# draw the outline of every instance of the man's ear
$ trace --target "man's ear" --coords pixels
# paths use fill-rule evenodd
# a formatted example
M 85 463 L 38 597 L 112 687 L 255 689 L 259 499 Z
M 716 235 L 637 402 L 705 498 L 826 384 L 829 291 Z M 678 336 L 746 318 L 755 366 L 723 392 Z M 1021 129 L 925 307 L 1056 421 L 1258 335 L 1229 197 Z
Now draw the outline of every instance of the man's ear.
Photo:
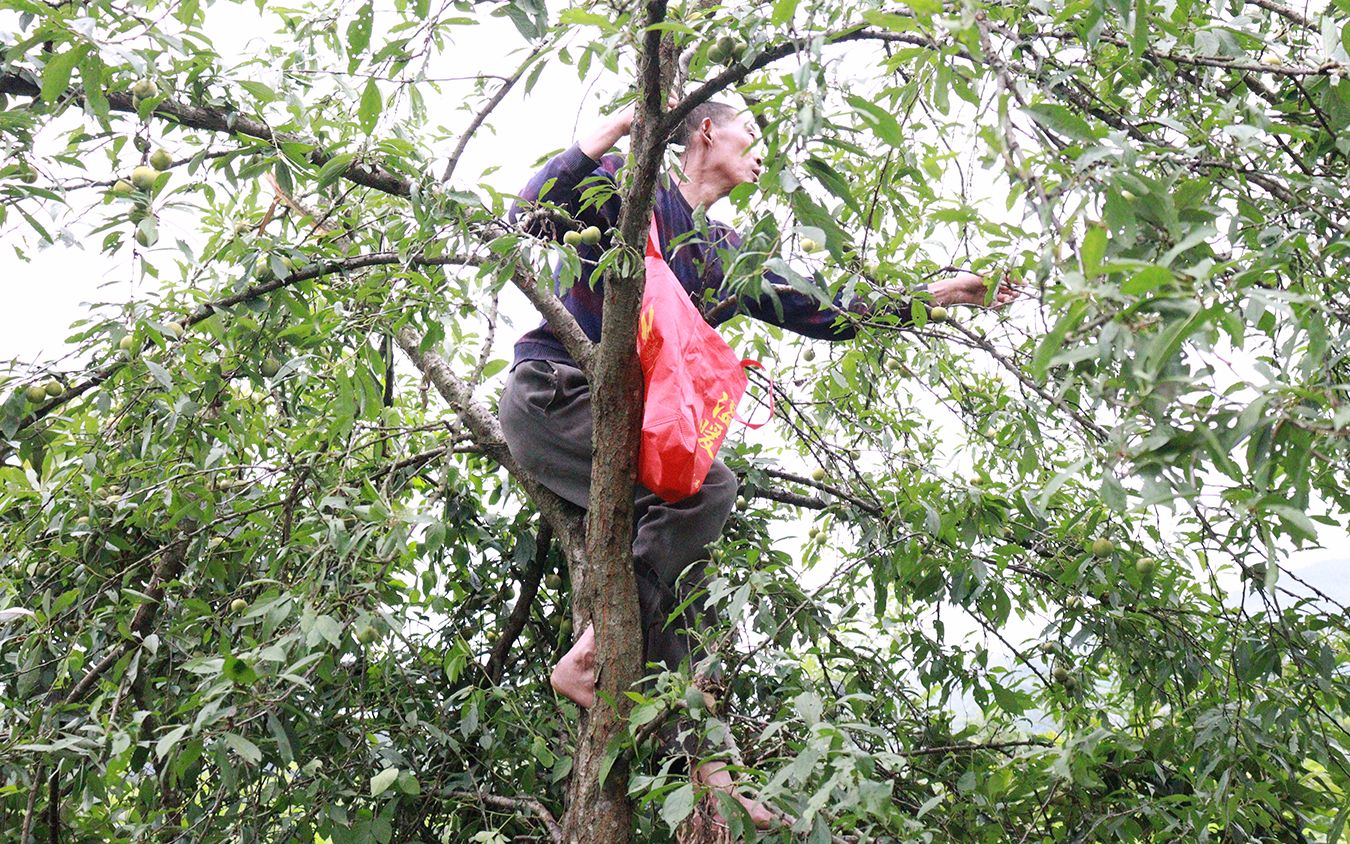
M 712 131 L 714 122 L 710 117 L 706 117 L 699 123 L 699 135 L 704 138 L 710 146 L 712 142 Z

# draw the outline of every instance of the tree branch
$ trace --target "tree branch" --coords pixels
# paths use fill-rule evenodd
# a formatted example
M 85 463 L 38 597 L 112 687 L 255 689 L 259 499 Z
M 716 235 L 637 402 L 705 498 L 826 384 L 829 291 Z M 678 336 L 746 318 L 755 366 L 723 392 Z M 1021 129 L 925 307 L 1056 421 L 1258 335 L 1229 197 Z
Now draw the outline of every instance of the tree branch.
M 554 533 L 548 522 L 544 521 L 540 526 L 536 535 L 536 546 L 535 553 L 522 577 L 520 594 L 500 636 L 491 653 L 484 672 L 493 685 L 500 682 L 507 658 L 526 623 L 546 568 L 548 553 Z
M 541 288 L 539 280 L 532 270 L 518 263 L 512 276 L 513 282 L 546 321 L 550 328 L 559 339 L 582 371 L 590 378 L 593 370 L 597 347 L 586 335 L 574 317 L 551 288 Z
M 444 184 L 449 182 L 468 143 L 491 112 L 498 106 L 515 84 L 527 70 L 544 49 L 543 44 L 535 47 L 513 75 L 505 80 L 499 89 L 484 107 L 476 115 L 461 137 L 450 157 L 441 179 Z
M 298 144 L 311 148 L 304 158 L 311 164 L 320 167 L 336 157 L 315 142 L 296 134 L 276 131 L 261 121 L 228 110 L 193 106 L 164 97 L 154 104 L 151 114 L 186 127 L 254 138 L 279 148 L 281 144 Z M 380 166 L 353 162 L 341 175 L 350 181 L 386 193 L 403 197 L 411 196 L 413 182 Z M 39 86 L 16 71 L 0 73 L 0 93 L 37 97 L 41 94 Z M 132 95 L 123 91 L 104 91 L 110 110 L 124 113 L 139 114 Z M 63 98 L 76 102 L 84 103 L 83 89 L 73 88 L 63 93 Z
M 1301 26 L 1316 32 L 1318 28 L 1312 20 L 1301 13 L 1274 0 L 1246 0 L 1247 3 L 1263 8 Z
M 125 640 L 89 669 L 61 700 L 61 705 L 69 705 L 76 702 L 86 694 L 109 668 L 123 656 L 138 647 L 142 639 L 147 635 L 162 601 L 166 583 L 177 578 L 184 568 L 188 541 L 186 535 L 163 549 L 161 559 L 144 591 L 146 599 L 137 609 L 129 626 L 132 638 Z M 52 704 L 60 697 L 59 690 L 53 689 L 48 695 L 48 705 Z
M 394 264 L 402 264 L 411 266 L 480 265 L 482 260 L 474 256 L 457 255 L 434 258 L 419 256 L 407 257 L 391 250 L 341 259 L 324 260 L 296 270 L 284 278 L 277 277 L 256 283 L 236 294 L 204 303 L 182 319 L 182 325 L 186 329 L 212 316 L 217 312 L 261 297 L 300 282 L 315 279 L 335 273 L 344 273 L 367 267 Z M 23 430 L 45 417 L 57 408 L 102 384 L 131 362 L 132 358 L 118 357 L 98 369 L 84 380 L 34 408 L 19 424 L 17 430 Z M 147 341 L 143 348 L 149 347 L 152 341 Z
M 466 791 L 453 791 L 450 796 L 480 803 L 491 808 L 516 813 L 527 811 L 541 820 L 553 844 L 561 844 L 563 837 L 562 831 L 553 816 L 540 801 L 532 797 L 510 797 Z

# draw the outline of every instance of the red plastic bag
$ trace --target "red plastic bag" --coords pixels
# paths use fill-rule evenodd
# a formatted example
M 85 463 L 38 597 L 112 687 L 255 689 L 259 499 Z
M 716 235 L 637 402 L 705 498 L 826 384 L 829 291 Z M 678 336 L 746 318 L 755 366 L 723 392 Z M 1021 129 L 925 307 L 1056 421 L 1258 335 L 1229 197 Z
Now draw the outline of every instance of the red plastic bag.
M 739 359 L 717 332 L 705 322 L 660 252 L 656 223 L 653 217 L 645 256 L 646 282 L 638 329 L 638 351 L 645 381 L 645 405 L 638 466 L 638 481 L 669 503 L 696 493 L 703 483 L 747 387 L 746 366 L 760 367 L 759 362 Z

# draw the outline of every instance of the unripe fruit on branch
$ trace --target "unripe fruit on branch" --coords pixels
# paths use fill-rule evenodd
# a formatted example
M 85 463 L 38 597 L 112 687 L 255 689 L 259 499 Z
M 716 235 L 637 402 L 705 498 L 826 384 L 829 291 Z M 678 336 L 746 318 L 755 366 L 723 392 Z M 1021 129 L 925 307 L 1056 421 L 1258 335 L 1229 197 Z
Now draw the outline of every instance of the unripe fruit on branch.
M 563 244 L 575 247 L 575 246 L 582 244 L 581 232 L 573 230 L 569 230 L 563 234 Z
M 231 612 L 238 614 L 244 612 L 249 606 L 248 602 L 242 598 L 236 598 L 231 601 L 229 608 L 230 608 Z
M 145 165 L 140 165 L 133 169 L 131 176 L 131 183 L 140 190 L 147 191 L 151 189 L 159 175 L 159 171 L 153 167 Z
M 1093 555 L 1101 557 L 1109 556 L 1115 549 L 1114 543 L 1109 538 L 1103 537 L 1099 537 L 1092 542 L 1091 547 L 1091 551 Z
M 172 166 L 173 162 L 172 156 L 165 150 L 161 148 L 154 151 L 149 158 L 149 162 L 150 166 L 158 170 L 164 170 L 168 169 Z
M 813 470 L 811 475 L 812 479 L 818 482 L 823 482 L 827 476 L 826 470 L 822 467 L 818 467 Z
M 150 79 L 140 79 L 132 85 L 131 92 L 135 97 L 142 98 L 148 98 L 156 96 L 159 92 L 156 83 Z
M 803 238 L 801 241 L 802 250 L 808 253 L 814 253 L 820 251 L 822 246 L 814 240 L 809 238 Z
M 51 397 L 55 397 L 62 394 L 64 392 L 64 388 L 57 380 L 50 380 L 45 383 L 44 388 L 46 396 Z
M 595 226 L 589 226 L 579 233 L 581 243 L 588 245 L 594 245 L 600 242 L 602 235 L 601 230 Z
M 929 309 L 929 320 L 936 322 L 946 322 L 950 318 L 947 310 L 944 306 L 938 305 Z
M 25 396 L 30 402 L 37 403 L 42 401 L 47 397 L 46 392 L 42 385 L 34 384 L 29 386 L 25 390 Z
M 717 40 L 709 55 L 715 62 L 729 63 L 740 60 L 745 47 L 738 39 L 730 35 L 724 35 Z

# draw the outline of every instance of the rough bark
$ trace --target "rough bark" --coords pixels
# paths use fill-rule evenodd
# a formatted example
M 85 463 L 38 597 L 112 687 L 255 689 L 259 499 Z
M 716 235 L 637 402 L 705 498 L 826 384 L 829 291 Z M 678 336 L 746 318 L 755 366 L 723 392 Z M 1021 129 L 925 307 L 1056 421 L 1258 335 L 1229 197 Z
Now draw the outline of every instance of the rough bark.
M 636 353 L 636 331 L 644 284 L 641 266 L 665 135 L 661 130 L 662 91 L 660 30 L 646 29 L 638 67 L 640 92 L 629 155 L 632 179 L 625 192 L 620 220 L 618 248 L 628 249 L 632 260 L 617 263 L 627 271 L 606 276 L 601 336 L 591 380 L 595 454 L 587 519 L 586 575 L 574 592 L 577 630 L 589 621 L 595 625 L 597 700 L 586 720 L 577 748 L 570 787 L 569 809 L 563 820 L 564 841 L 592 844 L 621 844 L 632 840 L 632 803 L 627 794 L 627 753 L 618 753 L 602 782 L 601 775 L 609 748 L 623 733 L 631 703 L 625 694 L 642 674 L 642 636 L 632 558 L 632 491 L 635 480 L 643 401 L 643 380 Z M 644 20 L 648 27 L 664 20 L 665 0 L 647 0 Z

